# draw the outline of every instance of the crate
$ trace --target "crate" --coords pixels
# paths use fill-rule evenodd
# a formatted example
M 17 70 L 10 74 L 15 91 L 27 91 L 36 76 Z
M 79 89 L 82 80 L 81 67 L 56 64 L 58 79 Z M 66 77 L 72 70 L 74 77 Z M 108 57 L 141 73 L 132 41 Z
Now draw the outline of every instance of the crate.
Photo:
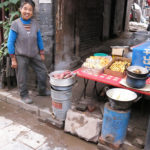
M 115 57 L 104 70 L 104 73 L 110 75 L 123 78 L 124 77 L 126 76 L 126 71 L 122 72 L 124 73 L 117 71 L 113 71 L 108 68 L 116 61 L 126 61 L 130 63 L 131 63 L 131 59 L 123 57 Z
M 118 56 L 122 57 L 128 53 L 129 51 L 129 46 L 111 46 L 112 50 L 112 56 Z

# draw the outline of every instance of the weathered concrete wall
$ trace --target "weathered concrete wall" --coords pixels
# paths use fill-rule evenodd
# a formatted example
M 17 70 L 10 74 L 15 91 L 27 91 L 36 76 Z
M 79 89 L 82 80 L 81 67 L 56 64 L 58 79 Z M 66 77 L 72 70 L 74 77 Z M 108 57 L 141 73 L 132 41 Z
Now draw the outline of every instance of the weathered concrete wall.
M 39 13 L 39 19 L 40 27 L 43 39 L 45 51 L 46 58 L 45 63 L 47 67 L 48 70 L 51 70 L 53 66 L 53 60 L 54 44 L 54 19 L 53 14 L 54 16 L 53 11 L 53 0 L 52 3 L 39 3 L 39 6 L 38 4 L 39 9 L 37 10 L 39 10 L 38 15 Z

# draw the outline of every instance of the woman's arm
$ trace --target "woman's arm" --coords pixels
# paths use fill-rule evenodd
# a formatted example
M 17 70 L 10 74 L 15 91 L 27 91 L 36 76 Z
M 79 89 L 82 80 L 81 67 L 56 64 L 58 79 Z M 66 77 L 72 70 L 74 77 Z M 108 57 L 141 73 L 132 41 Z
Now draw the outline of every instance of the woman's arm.
M 7 43 L 8 51 L 11 57 L 12 63 L 12 68 L 17 68 L 17 63 L 15 55 L 15 44 L 17 36 L 17 33 L 11 29 L 10 30 L 9 35 Z
M 37 32 L 37 39 L 38 47 L 40 51 L 40 55 L 42 60 L 45 60 L 44 49 L 43 41 L 42 38 L 40 30 Z
M 15 53 L 15 44 L 17 36 L 17 33 L 11 29 L 10 30 L 9 35 L 7 43 L 8 51 L 10 55 L 14 55 Z

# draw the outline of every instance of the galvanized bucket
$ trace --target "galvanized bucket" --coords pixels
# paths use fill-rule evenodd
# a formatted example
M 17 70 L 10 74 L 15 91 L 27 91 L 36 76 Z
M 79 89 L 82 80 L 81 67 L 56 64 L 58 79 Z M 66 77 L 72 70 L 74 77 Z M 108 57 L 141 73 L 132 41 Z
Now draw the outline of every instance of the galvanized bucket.
M 63 91 L 62 91 L 51 89 L 52 105 L 52 109 L 54 114 L 57 119 L 63 121 L 65 120 L 67 111 L 70 109 L 71 105 L 72 95 L 72 91 L 71 89 Z

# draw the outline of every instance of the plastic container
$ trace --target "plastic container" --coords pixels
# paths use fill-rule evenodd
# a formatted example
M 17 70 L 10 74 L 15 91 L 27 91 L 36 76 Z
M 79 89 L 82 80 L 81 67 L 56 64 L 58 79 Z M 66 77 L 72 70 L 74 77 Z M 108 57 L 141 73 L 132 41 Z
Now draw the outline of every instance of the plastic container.
M 102 53 L 94 53 L 94 56 L 108 56 L 108 54 Z
M 62 91 L 56 90 L 55 91 L 52 87 L 51 89 L 52 105 L 52 109 L 54 114 L 56 118 L 57 119 L 63 121 L 66 119 L 66 114 L 67 112 L 71 107 L 72 94 L 72 90 L 70 89 Z

